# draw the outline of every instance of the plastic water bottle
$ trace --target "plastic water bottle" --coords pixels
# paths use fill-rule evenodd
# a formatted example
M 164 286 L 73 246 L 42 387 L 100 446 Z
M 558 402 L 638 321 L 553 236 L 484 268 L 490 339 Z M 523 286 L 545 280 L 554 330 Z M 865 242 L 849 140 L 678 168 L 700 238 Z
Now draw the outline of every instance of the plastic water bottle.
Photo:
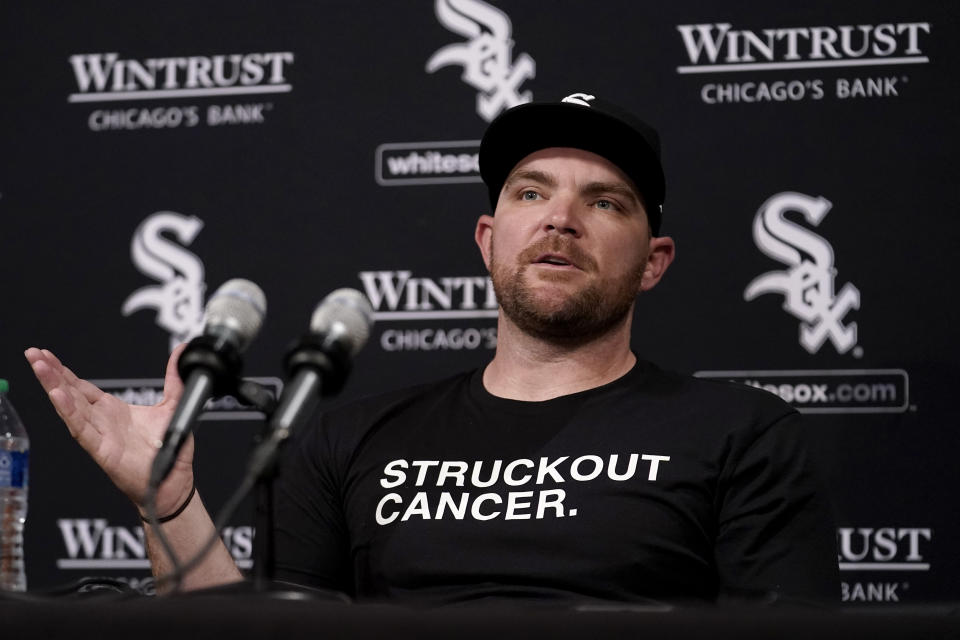
M 14 591 L 26 591 L 26 583 L 23 547 L 23 530 L 27 513 L 29 440 L 25 429 L 7 395 L 9 387 L 7 380 L 0 379 L 0 589 Z

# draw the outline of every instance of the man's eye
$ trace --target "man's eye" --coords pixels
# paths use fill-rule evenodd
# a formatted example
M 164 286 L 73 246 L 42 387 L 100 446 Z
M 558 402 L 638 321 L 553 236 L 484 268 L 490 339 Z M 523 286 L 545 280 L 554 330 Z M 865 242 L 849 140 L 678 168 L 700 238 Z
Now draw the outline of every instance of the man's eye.
M 526 200 L 530 201 L 539 199 L 540 195 L 536 192 L 531 190 L 527 190 L 522 192 L 521 197 L 522 200 Z
M 608 210 L 615 210 L 617 207 L 612 201 L 604 199 L 599 199 L 595 204 L 599 209 Z

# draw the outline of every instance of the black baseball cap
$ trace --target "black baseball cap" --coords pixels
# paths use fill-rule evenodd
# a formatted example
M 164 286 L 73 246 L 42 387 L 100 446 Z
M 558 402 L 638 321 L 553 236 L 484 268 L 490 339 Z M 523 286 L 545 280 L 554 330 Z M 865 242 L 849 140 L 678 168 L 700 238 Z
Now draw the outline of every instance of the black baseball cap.
M 516 106 L 504 112 L 491 123 L 481 141 L 479 156 L 480 174 L 488 189 L 491 206 L 495 208 L 503 185 L 516 164 L 532 152 L 551 147 L 570 147 L 593 152 L 609 160 L 634 182 L 645 202 L 650 226 L 654 235 L 659 234 L 665 190 L 665 180 L 661 164 L 659 135 L 654 128 L 623 108 L 588 93 L 575 93 L 555 102 L 532 102 Z

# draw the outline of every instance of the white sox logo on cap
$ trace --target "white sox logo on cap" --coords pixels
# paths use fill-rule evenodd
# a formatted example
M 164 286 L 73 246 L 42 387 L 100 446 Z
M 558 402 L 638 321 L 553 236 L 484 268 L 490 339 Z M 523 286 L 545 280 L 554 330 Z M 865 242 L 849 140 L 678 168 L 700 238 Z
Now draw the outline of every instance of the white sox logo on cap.
M 562 99 L 561 102 L 577 104 L 588 107 L 591 106 L 588 101 L 594 100 L 596 96 L 584 93 L 573 93 Z

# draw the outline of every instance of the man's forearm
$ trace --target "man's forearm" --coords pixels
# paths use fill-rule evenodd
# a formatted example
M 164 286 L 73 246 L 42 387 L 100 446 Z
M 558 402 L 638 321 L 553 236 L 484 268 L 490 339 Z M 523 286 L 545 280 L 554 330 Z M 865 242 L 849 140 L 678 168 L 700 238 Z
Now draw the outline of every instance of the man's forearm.
M 160 525 L 180 563 L 184 564 L 195 556 L 214 532 L 214 525 L 198 493 L 193 496 L 185 509 L 174 519 Z M 215 586 L 240 581 L 243 577 L 222 541 L 218 538 L 216 542 L 200 564 L 185 575 L 181 583 L 181 589 L 189 590 Z M 154 577 L 159 580 L 173 571 L 173 566 L 151 525 L 145 522 L 146 545 Z M 168 591 L 173 587 L 173 583 L 158 583 L 158 591 L 162 593 Z

